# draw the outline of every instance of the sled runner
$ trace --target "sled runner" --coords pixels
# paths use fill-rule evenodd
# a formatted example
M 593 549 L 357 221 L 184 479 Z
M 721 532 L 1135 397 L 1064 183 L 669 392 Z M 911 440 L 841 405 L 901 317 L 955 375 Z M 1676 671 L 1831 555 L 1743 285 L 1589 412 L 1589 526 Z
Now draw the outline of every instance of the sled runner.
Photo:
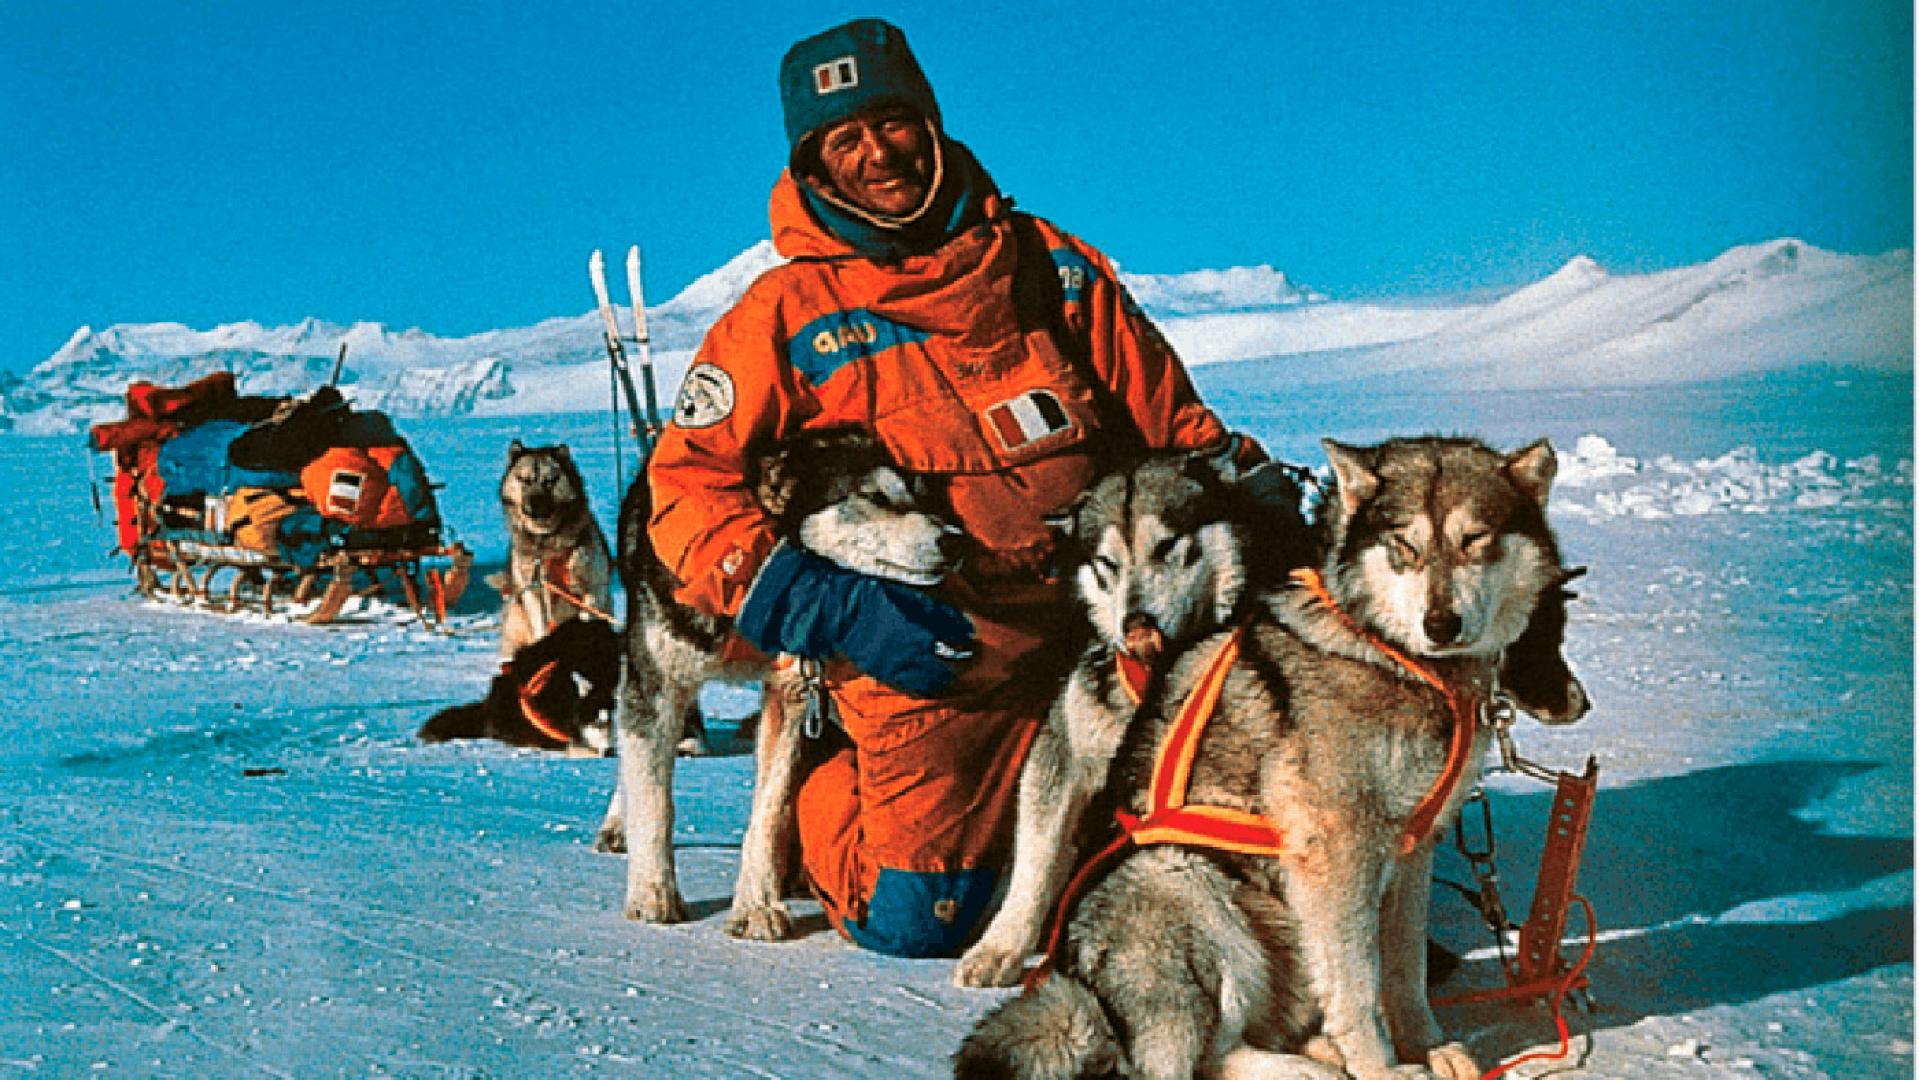
M 420 461 L 383 413 L 352 409 L 331 385 L 301 399 L 238 395 L 232 374 L 223 371 L 175 389 L 138 381 L 127 388 L 128 418 L 92 427 L 90 448 L 113 454 L 117 547 L 129 557 L 140 594 L 231 612 L 249 609 L 275 614 L 277 604 L 309 624 L 332 622 L 353 598 L 397 592 L 424 625 L 445 629 L 448 608 L 464 590 L 473 556 L 461 545 L 445 542 L 432 486 Z

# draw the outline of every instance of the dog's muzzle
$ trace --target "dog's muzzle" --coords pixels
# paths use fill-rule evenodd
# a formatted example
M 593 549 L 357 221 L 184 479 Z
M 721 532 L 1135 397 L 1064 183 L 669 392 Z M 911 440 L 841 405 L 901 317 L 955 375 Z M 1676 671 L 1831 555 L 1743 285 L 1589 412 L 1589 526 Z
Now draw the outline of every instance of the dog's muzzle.
M 1143 613 L 1136 612 L 1127 615 L 1122 622 L 1124 651 L 1136 660 L 1150 668 L 1154 665 L 1165 644 L 1164 636 L 1153 616 Z

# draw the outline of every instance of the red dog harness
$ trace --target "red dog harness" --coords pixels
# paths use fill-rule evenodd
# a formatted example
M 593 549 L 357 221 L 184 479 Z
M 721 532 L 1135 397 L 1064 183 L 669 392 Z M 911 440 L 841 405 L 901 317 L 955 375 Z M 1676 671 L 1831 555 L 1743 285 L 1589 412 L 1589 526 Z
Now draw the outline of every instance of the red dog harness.
M 1043 962 L 1024 977 L 1024 988 L 1029 992 L 1046 980 L 1058 959 L 1068 915 L 1086 888 L 1129 847 L 1171 843 L 1212 850 L 1268 857 L 1286 854 L 1286 838 L 1277 825 L 1263 815 L 1223 807 L 1187 805 L 1187 793 L 1198 746 L 1240 652 L 1244 626 L 1234 629 L 1211 658 L 1177 714 L 1156 756 L 1146 814 L 1115 813 L 1121 834 L 1079 868 L 1064 890 L 1052 920 Z M 1340 608 L 1316 571 L 1301 569 L 1292 576 L 1349 629 L 1444 697 L 1453 720 L 1445 766 L 1409 819 L 1398 840 L 1399 855 L 1408 855 L 1429 838 L 1465 771 L 1474 739 L 1478 708 L 1469 698 L 1454 691 L 1434 671 L 1381 640 Z M 1143 667 L 1122 653 L 1118 664 L 1122 684 L 1135 704 L 1141 701 L 1146 681 Z

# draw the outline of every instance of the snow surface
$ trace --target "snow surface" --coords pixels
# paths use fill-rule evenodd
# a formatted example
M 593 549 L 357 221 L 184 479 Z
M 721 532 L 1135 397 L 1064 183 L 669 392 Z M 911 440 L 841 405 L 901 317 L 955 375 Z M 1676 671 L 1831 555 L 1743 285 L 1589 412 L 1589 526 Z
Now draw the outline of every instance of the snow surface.
M 1266 265 L 1160 275 L 1120 273 L 1124 283 L 1193 366 L 1256 360 L 1277 366 L 1292 383 L 1422 386 L 1438 375 L 1454 385 L 1550 389 L 1691 382 L 1818 363 L 1911 371 L 1913 283 L 1910 251 L 1861 257 L 1827 252 L 1788 238 L 1732 249 L 1708 263 L 1650 274 L 1610 275 L 1590 258 L 1578 257 L 1547 278 L 1495 300 L 1401 304 L 1329 299 Z M 608 396 L 600 315 L 592 312 L 450 340 L 366 322 L 344 327 L 309 319 L 291 327 L 265 328 L 248 321 L 199 332 L 173 323 L 80 329 L 61 350 L 16 381 L 0 379 L 0 428 L 34 435 L 70 431 L 122 414 L 124 386 L 135 377 L 176 384 L 217 369 L 233 370 L 247 393 L 302 393 L 327 380 L 342 344 L 349 346 L 343 389 L 360 403 L 404 416 L 540 414 L 603 408 Z M 660 387 L 676 387 L 706 329 L 765 270 L 780 261 L 770 242 L 761 241 L 646 313 Z
M 330 628 L 222 617 L 139 601 L 86 492 L 91 459 L 67 436 L 0 439 L 0 485 L 15 527 L 0 534 L 0 653 L 12 658 L 0 701 L 15 719 L 0 758 L 0 1072 L 46 1076 L 931 1077 L 998 993 L 952 988 L 949 963 L 877 958 L 841 943 L 810 908 L 801 941 L 748 946 L 721 933 L 749 799 L 750 759 L 741 753 L 680 763 L 678 857 L 696 922 L 662 929 L 620 918 L 621 863 L 590 850 L 616 765 L 475 744 L 423 747 L 411 733 L 437 707 L 480 696 L 494 664 L 494 597 L 476 585 L 447 637 L 427 633 L 387 607 L 368 607 Z M 1913 533 L 1911 384 L 1907 376 L 1811 368 L 1651 390 L 1507 391 L 1300 389 L 1256 362 L 1201 368 L 1200 389 L 1228 419 L 1292 461 L 1318 462 L 1320 436 L 1357 441 L 1430 431 L 1472 432 L 1510 448 L 1546 435 L 1562 450 L 1552 517 L 1570 559 L 1588 565 L 1568 648 L 1598 707 L 1580 726 L 1518 730 L 1522 753 L 1560 767 L 1598 755 L 1603 785 L 1581 880 L 1603 934 L 1592 972 L 1595 1011 L 1573 1016 L 1583 1063 L 1564 1077 L 1908 1077 L 1913 1075 Z M 610 526 L 617 488 L 614 437 L 603 415 L 442 418 L 405 425 L 445 492 L 446 515 L 489 570 L 505 553 L 493 492 L 509 439 L 570 442 Z M 1509 909 L 1524 912 L 1549 800 L 1543 786 L 1503 776 L 1491 783 Z M 1555 1041 L 1544 1014 L 1482 1006 L 1441 1012 L 1486 1063 Z M 1448 993 L 1497 979 L 1484 930 L 1443 888 L 1434 932 L 1471 958 Z M 709 687 L 709 712 L 735 719 L 753 707 L 749 688 Z

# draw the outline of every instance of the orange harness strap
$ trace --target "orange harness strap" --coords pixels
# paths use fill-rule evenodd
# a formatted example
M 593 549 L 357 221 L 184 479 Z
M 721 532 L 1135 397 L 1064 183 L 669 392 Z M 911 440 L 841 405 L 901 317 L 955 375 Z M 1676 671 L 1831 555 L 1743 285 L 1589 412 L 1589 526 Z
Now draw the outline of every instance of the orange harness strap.
M 556 660 L 541 667 L 521 685 L 518 695 L 520 710 L 524 718 L 539 732 L 563 746 L 570 745 L 572 741 L 559 727 L 556 723 L 539 708 L 536 699 L 551 680 L 560 663 Z
M 1408 855 L 1428 838 L 1462 777 L 1469 762 L 1478 715 L 1477 704 L 1456 692 L 1428 667 L 1385 641 L 1361 625 L 1339 606 L 1317 571 L 1309 568 L 1293 570 L 1291 577 L 1339 619 L 1346 628 L 1442 695 L 1447 703 L 1453 719 L 1446 760 L 1439 777 L 1432 788 L 1416 807 L 1399 839 L 1399 854 Z
M 1186 805 L 1193 761 L 1202 736 L 1240 652 L 1244 626 L 1235 629 L 1212 657 L 1180 709 L 1156 756 L 1146 815 L 1142 818 L 1123 811 L 1116 813 L 1121 835 L 1080 867 L 1063 892 L 1053 916 L 1043 961 L 1022 980 L 1028 993 L 1046 980 L 1058 959 L 1069 912 L 1098 875 L 1128 847 L 1170 843 L 1257 856 L 1277 856 L 1286 853 L 1284 833 L 1265 816 L 1221 807 Z M 1477 709 L 1471 701 L 1453 691 L 1435 672 L 1366 630 L 1339 607 L 1317 572 L 1302 568 L 1292 576 L 1356 634 L 1444 696 L 1453 718 L 1446 762 L 1432 788 L 1416 806 L 1397 843 L 1400 856 L 1408 855 L 1430 836 L 1465 771 L 1477 721 Z M 1143 669 L 1122 652 L 1119 663 L 1121 683 L 1136 704 L 1141 700 L 1146 680 Z
M 1150 678 L 1150 669 L 1138 659 L 1125 650 L 1119 650 L 1115 657 L 1117 674 L 1122 688 L 1130 702 L 1136 706 L 1143 700 L 1146 688 Z
M 1186 805 L 1187 787 L 1198 744 L 1240 651 L 1243 627 L 1234 630 L 1209 661 L 1194 688 L 1181 707 L 1156 757 L 1147 814 L 1142 818 L 1120 810 L 1116 816 L 1121 832 L 1106 848 L 1082 864 L 1063 891 L 1052 919 L 1043 962 L 1024 977 L 1023 985 L 1029 993 L 1047 979 L 1058 959 L 1068 915 L 1080 896 L 1115 859 L 1131 846 L 1171 843 L 1257 855 L 1277 855 L 1283 851 L 1283 836 L 1269 820 L 1257 814 L 1217 807 Z M 1120 679 L 1130 698 L 1138 704 L 1146 681 L 1144 668 L 1120 653 Z

